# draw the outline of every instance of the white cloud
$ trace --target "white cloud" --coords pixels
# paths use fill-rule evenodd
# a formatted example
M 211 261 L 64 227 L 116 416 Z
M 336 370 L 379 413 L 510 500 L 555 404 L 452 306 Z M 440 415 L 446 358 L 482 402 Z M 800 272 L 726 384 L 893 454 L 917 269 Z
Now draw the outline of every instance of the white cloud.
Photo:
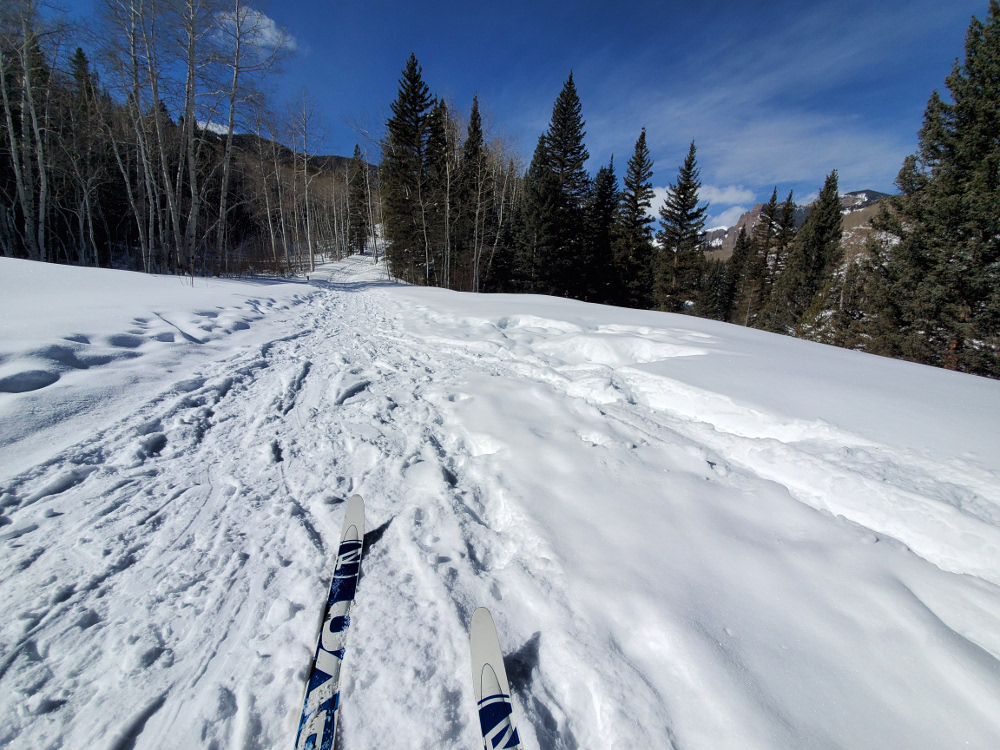
M 718 187 L 711 185 L 702 185 L 699 194 L 700 199 L 711 204 L 722 205 L 730 205 L 755 201 L 756 196 L 754 192 L 740 185 L 731 185 L 723 187 Z
M 713 228 L 718 228 L 723 227 L 728 228 L 734 226 L 742 214 L 750 209 L 740 205 L 735 205 L 717 215 L 711 216 L 706 222 L 706 226 Z
M 264 13 L 251 8 L 247 8 L 238 16 L 230 11 L 225 11 L 218 14 L 217 18 L 223 31 L 223 36 L 233 36 L 240 27 L 245 37 L 244 42 L 265 55 L 269 55 L 279 47 L 289 52 L 295 52 L 298 48 L 297 40 L 288 30 L 278 26 L 276 22 Z
M 727 38 L 693 56 L 669 88 L 645 83 L 624 94 L 621 83 L 635 78 L 633 59 L 607 64 L 598 91 L 612 106 L 587 115 L 593 153 L 629 153 L 633 135 L 644 124 L 659 181 L 672 180 L 692 138 L 696 141 L 702 178 L 735 202 L 749 203 L 754 199 L 726 193 L 748 185 L 769 195 L 771 185 L 805 184 L 819 188 L 825 176 L 836 167 L 843 189 L 885 186 L 892 181 L 904 157 L 914 149 L 915 133 L 901 133 L 866 113 L 864 107 L 825 108 L 820 101 L 824 91 L 857 83 L 873 65 L 883 62 L 892 46 L 885 44 L 884 36 L 903 37 L 912 30 L 905 19 L 886 30 L 845 21 L 838 5 L 818 4 L 792 24 L 775 28 L 772 33 L 736 47 Z M 706 185 L 701 196 L 715 204 L 725 202 Z M 877 10 L 877 18 L 890 12 Z
M 197 125 L 200 129 L 205 130 L 219 134 L 228 134 L 228 127 L 221 123 L 200 121 L 197 121 Z

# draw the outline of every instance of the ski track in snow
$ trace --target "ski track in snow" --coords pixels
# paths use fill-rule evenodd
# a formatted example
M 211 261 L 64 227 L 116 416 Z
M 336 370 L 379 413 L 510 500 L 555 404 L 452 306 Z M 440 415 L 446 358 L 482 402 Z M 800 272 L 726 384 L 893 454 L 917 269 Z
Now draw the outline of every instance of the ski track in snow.
M 341 738 L 344 748 L 479 747 L 468 665 L 467 627 L 476 606 L 490 606 L 497 621 L 525 747 L 548 749 L 659 747 L 938 747 L 961 736 L 972 747 L 1000 746 L 1000 494 L 995 473 L 975 462 L 943 461 L 860 437 L 824 422 L 780 417 L 646 370 L 643 364 L 705 354 L 708 336 L 609 325 L 590 329 L 534 315 L 456 319 L 374 282 L 360 258 L 342 264 L 300 305 L 294 331 L 189 372 L 122 421 L 10 479 L 1 488 L 4 572 L 0 573 L 0 745 L 15 747 L 291 748 L 346 497 L 359 491 L 368 506 L 366 550 L 345 663 Z M 908 673 L 931 679 L 932 686 L 905 684 Z

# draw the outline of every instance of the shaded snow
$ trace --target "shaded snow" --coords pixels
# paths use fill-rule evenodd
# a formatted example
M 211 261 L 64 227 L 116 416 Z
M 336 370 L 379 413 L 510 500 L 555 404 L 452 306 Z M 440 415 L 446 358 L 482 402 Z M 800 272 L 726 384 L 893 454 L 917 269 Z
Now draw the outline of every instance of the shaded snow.
M 0 625 L 0 743 L 15 747 L 291 747 L 346 496 L 364 494 L 370 531 L 345 668 L 343 727 L 346 747 L 477 747 L 477 726 L 469 675 L 467 625 L 477 605 L 491 608 L 505 649 L 526 748 L 996 747 L 1000 745 L 1000 446 L 994 434 L 1000 383 L 690 318 L 525 295 L 467 295 L 388 284 L 366 258 L 326 266 L 311 282 L 182 282 L 177 279 L 0 261 L 0 378 L 16 385 L 0 393 L 0 591 L 8 616 Z

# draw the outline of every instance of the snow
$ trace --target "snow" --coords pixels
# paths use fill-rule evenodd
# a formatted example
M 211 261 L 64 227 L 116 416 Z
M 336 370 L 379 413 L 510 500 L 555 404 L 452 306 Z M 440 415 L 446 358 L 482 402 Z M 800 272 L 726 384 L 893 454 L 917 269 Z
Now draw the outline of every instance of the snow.
M 369 535 L 344 669 L 344 747 L 478 747 L 467 633 L 476 606 L 490 607 L 506 654 L 520 733 L 527 748 L 999 747 L 1000 716 L 1000 383 L 698 319 L 527 295 L 472 295 L 392 284 L 366 257 L 323 266 L 308 282 L 191 280 L 0 260 L 0 595 L 7 614 L 0 626 L 0 744 L 11 747 L 291 747 L 346 498 L 355 491 L 366 497 Z

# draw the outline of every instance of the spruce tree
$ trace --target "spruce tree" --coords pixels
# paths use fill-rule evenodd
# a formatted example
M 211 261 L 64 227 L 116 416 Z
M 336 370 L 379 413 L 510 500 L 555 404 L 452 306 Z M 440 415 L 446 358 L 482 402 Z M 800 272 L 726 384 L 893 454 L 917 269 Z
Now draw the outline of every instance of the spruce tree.
M 728 264 L 721 260 L 706 261 L 706 267 L 703 275 L 699 316 L 717 320 L 726 320 L 732 299 Z
M 841 242 L 842 230 L 842 204 L 838 190 L 838 175 L 835 169 L 827 177 L 820 195 L 792 243 L 785 268 L 778 278 L 767 300 L 757 326 L 770 331 L 793 334 L 801 324 L 813 328 L 818 317 L 826 308 L 834 277 L 842 258 Z M 808 321 L 803 319 L 809 311 Z M 800 335 L 805 329 L 798 329 Z
M 726 285 L 723 289 L 723 299 L 719 307 L 726 309 L 725 321 L 746 325 L 746 320 L 749 316 L 749 310 L 742 316 L 743 308 L 740 303 L 741 297 L 738 291 L 749 286 L 748 279 L 752 272 L 752 250 L 750 238 L 744 225 L 740 229 L 732 254 L 726 262 Z
M 591 249 L 590 253 L 591 261 L 587 282 L 587 300 L 602 303 L 616 303 L 619 288 L 615 267 L 613 246 L 614 228 L 619 201 L 619 194 L 612 156 L 608 166 L 600 168 L 595 178 L 592 194 L 587 209 L 587 234 Z
M 777 218 L 779 214 L 776 186 L 769 201 L 762 205 L 759 216 L 749 235 L 746 257 L 741 264 L 741 271 L 736 283 L 734 302 L 735 315 L 733 322 L 748 326 L 755 325 L 758 317 L 765 306 L 768 295 L 769 262 L 773 257 L 772 253 L 777 235 Z
M 657 236 L 661 245 L 656 279 L 655 302 L 658 309 L 675 312 L 690 311 L 697 313 L 702 274 L 705 264 L 704 252 L 701 246 L 701 236 L 704 228 L 707 205 L 700 208 L 698 192 L 701 186 L 696 160 L 696 147 L 692 140 L 687 156 L 679 171 L 677 182 L 669 185 L 667 198 L 660 210 L 661 229 Z
M 362 158 L 360 146 L 356 144 L 348 170 L 348 249 L 350 253 L 364 253 L 367 247 L 370 224 L 369 215 L 368 184 L 367 165 Z
M 472 291 L 479 291 L 483 273 L 485 237 L 492 205 L 492 182 L 489 178 L 489 152 L 484 140 L 477 96 L 474 96 L 463 151 L 460 180 L 461 227 L 460 232 L 462 247 L 466 249 Z
M 400 78 L 398 96 L 391 106 L 392 115 L 387 123 L 386 134 L 382 144 L 382 189 L 384 205 L 384 225 L 387 242 L 386 253 L 390 271 L 395 276 L 414 283 L 429 283 L 431 267 L 427 186 L 427 149 L 429 133 L 429 113 L 434 103 L 415 56 L 411 54 Z
M 654 194 L 652 184 L 653 165 L 646 142 L 645 128 L 643 128 L 635 144 L 633 156 L 629 160 L 616 217 L 614 247 L 615 269 L 618 282 L 615 299 L 616 304 L 645 309 L 651 307 L 654 276 L 654 246 L 651 226 L 655 220 L 648 214 Z
M 585 133 L 581 105 L 571 73 L 555 103 L 549 128 L 539 141 L 525 184 L 525 243 L 521 253 L 529 258 L 530 274 L 529 289 L 540 293 L 579 297 L 586 296 L 587 265 L 590 259 L 584 218 L 591 186 L 584 164 L 589 155 L 583 141 Z
M 438 99 L 431 108 L 427 121 L 427 144 L 424 162 L 424 186 L 422 196 L 425 204 L 423 214 L 427 229 L 429 267 L 426 275 L 428 284 L 443 286 L 447 285 L 450 257 L 449 253 L 451 242 L 451 182 L 453 159 L 449 144 L 449 130 L 452 126 L 451 113 L 443 99 Z
M 978 374 L 1000 377 L 1000 137 L 1000 2 L 991 0 L 985 23 L 973 17 L 966 38 L 964 63 L 957 64 L 946 80 L 954 104 L 947 103 L 934 91 L 927 105 L 917 154 L 906 159 L 896 182 L 903 194 L 892 200 L 873 223 L 887 240 L 873 250 L 885 261 L 881 267 L 870 264 L 863 320 L 868 348 L 876 352 Z

